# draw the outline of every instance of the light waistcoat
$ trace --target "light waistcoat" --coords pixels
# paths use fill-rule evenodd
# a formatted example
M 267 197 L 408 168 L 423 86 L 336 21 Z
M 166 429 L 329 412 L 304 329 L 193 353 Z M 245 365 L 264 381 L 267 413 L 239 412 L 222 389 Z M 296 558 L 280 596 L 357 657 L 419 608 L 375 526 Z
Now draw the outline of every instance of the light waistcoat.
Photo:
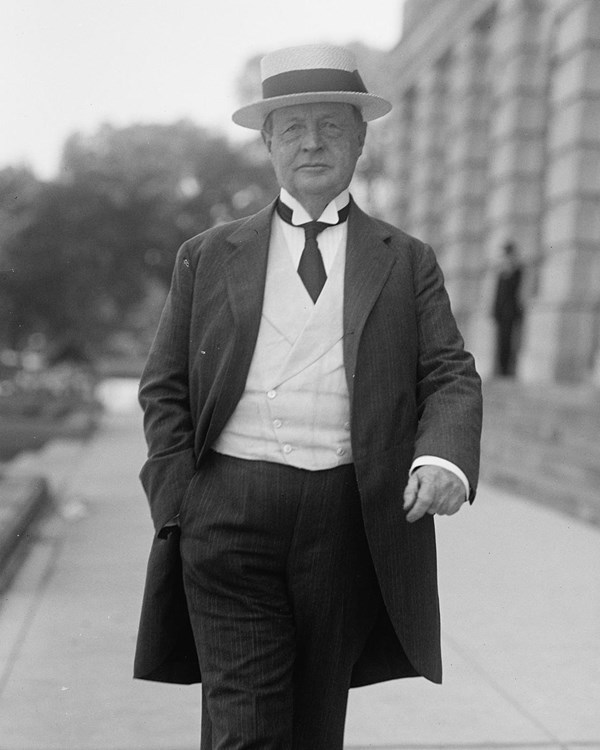
M 281 220 L 274 215 L 270 242 L 262 316 L 255 349 L 242 398 L 213 448 L 218 452 L 250 460 L 266 460 L 310 470 L 321 470 L 352 462 L 350 442 L 350 406 L 343 359 L 343 294 L 345 259 L 345 242 L 341 242 L 329 271 L 326 283 L 316 303 L 312 302 L 296 270 L 287 246 Z

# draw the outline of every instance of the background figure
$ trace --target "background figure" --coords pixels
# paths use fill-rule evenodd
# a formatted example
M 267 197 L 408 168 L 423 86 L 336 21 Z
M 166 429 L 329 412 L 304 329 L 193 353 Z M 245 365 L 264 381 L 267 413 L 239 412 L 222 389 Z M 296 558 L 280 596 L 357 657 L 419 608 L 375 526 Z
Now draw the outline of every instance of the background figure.
M 518 257 L 516 245 L 512 242 L 508 242 L 503 246 L 504 254 L 497 280 L 493 311 L 493 316 L 496 323 L 496 356 L 495 371 L 497 375 L 506 376 L 511 376 L 515 374 L 518 345 L 523 313 L 520 292 L 522 276 L 522 267 Z

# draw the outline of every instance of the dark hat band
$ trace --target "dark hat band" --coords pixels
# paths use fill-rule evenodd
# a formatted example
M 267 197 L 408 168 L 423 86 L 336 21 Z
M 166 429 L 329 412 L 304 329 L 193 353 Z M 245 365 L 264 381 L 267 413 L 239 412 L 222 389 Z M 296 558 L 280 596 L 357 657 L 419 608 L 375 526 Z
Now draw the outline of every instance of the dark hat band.
M 300 94 L 316 92 L 343 91 L 357 93 L 368 93 L 358 71 L 346 71 L 337 69 L 320 68 L 316 69 L 293 70 L 274 75 L 264 80 L 262 85 L 263 95 L 265 99 L 293 94 Z

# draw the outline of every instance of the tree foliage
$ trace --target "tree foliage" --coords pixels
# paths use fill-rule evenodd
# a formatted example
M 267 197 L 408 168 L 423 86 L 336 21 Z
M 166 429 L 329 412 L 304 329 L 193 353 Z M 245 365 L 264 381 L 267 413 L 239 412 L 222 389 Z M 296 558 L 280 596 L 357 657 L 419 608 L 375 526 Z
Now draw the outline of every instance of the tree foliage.
M 235 148 L 224 139 L 185 121 L 169 125 L 137 125 L 119 129 L 106 124 L 92 135 L 73 134 L 65 143 L 59 180 L 40 183 L 29 170 L 9 168 L 0 172 L 0 313 L 5 325 L 0 324 L 0 341 L 17 349 L 31 332 L 43 332 L 52 340 L 69 339 L 94 343 L 96 350 L 134 311 L 139 319 L 139 308 L 152 282 L 168 285 L 176 250 L 185 239 L 215 224 L 252 213 L 270 200 L 276 190 L 272 171 L 262 150 L 253 145 Z

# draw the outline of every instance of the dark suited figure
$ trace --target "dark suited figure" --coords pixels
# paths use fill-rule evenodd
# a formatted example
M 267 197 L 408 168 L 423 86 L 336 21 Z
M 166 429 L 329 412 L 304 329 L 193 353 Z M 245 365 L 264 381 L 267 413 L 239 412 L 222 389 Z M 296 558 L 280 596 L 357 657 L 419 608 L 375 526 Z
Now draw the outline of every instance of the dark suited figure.
M 497 280 L 493 309 L 493 315 L 496 325 L 496 374 L 504 376 L 511 376 L 515 374 L 517 346 L 522 320 L 522 308 L 520 291 L 522 278 L 522 268 L 518 258 L 516 246 L 511 242 L 507 242 L 504 246 L 504 255 Z
M 432 248 L 392 226 L 363 214 L 347 190 L 364 143 L 367 122 L 388 113 L 390 103 L 367 92 L 348 51 L 320 44 L 277 51 L 262 60 L 263 99 L 234 113 L 236 123 L 261 131 L 282 190 L 276 201 L 254 216 L 210 229 L 185 243 L 177 255 L 172 286 L 140 385 L 149 453 L 141 474 L 156 531 L 151 552 L 136 655 L 135 676 L 146 679 L 203 683 L 202 750 L 341 750 L 349 687 L 416 675 L 440 683 L 441 667 L 434 514 L 453 514 L 474 497 L 477 482 L 481 420 L 480 381 L 454 321 Z

